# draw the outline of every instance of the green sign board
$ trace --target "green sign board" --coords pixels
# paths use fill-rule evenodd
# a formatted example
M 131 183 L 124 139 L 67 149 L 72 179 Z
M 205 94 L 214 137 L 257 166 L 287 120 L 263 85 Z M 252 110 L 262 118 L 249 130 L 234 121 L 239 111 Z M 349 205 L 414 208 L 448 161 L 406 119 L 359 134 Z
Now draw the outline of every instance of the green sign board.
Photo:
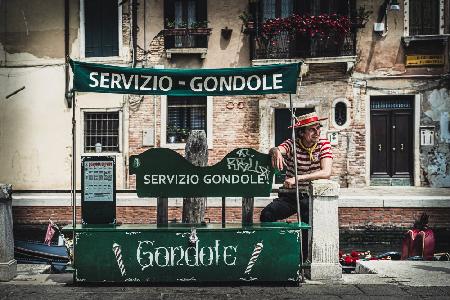
M 238 224 L 230 224 L 224 228 L 219 224 L 209 224 L 195 228 L 188 224 L 169 224 L 166 228 L 155 225 L 123 225 L 110 227 L 90 225 L 85 226 L 77 225 L 75 232 L 75 282 L 170 282 L 175 283 L 198 282 L 298 282 L 301 265 L 300 246 L 300 229 L 309 228 L 306 224 L 269 223 L 243 227 Z M 72 232 L 72 225 L 64 227 L 64 231 Z
M 130 174 L 136 174 L 136 189 L 139 197 L 242 197 L 269 196 L 272 188 L 272 182 L 274 171 L 271 165 L 270 156 L 249 148 L 242 148 L 236 149 L 229 153 L 218 163 L 212 166 L 202 167 L 194 166 L 175 151 L 163 148 L 155 148 L 130 157 Z
M 99 64 L 81 62 L 69 60 L 74 74 L 74 90 L 81 92 L 91 92 L 150 95 L 195 96 L 236 95 L 276 94 L 283 93 L 296 94 L 300 63 L 261 66 L 257 67 L 210 69 L 166 69 L 144 68 L 130 68 Z
M 116 222 L 116 165 L 114 157 L 104 156 L 93 156 L 91 157 L 82 157 L 81 162 L 81 168 L 82 172 L 81 181 L 81 187 L 82 191 L 81 196 L 82 216 L 82 222 L 85 224 L 111 224 Z

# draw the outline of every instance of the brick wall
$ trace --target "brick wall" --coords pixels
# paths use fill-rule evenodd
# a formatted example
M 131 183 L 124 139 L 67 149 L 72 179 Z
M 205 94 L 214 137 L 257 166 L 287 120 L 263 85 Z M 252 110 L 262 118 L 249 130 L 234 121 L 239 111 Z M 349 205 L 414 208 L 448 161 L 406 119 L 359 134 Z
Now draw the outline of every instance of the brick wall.
M 320 64 L 316 65 L 310 65 L 309 73 L 303 81 L 298 95 L 299 101 L 308 107 L 315 107 L 320 116 L 329 118 L 323 122 L 328 130 L 338 131 L 338 145 L 332 146 L 334 158 L 333 163 L 332 179 L 338 182 L 343 187 L 361 187 L 366 185 L 365 173 L 366 149 L 365 111 L 364 92 L 354 93 L 354 88 L 352 82 L 348 80 L 346 73 L 345 64 Z M 348 127 L 339 129 L 333 126 L 332 117 L 332 102 L 338 98 L 346 98 L 350 104 L 350 115 L 347 116 L 350 120 Z
M 355 102 L 352 85 L 348 80 L 345 63 L 310 65 L 310 71 L 299 89 L 294 105 L 298 107 L 315 107 L 321 116 L 328 117 L 330 121 L 332 116 L 331 104 L 335 98 L 347 98 L 350 102 L 350 116 L 351 122 L 348 128 L 339 131 L 339 144 L 333 147 L 335 157 L 334 162 L 332 179 L 336 180 L 344 187 L 365 186 L 365 168 L 363 167 L 365 159 L 365 135 L 364 118 L 359 97 Z M 270 99 L 271 103 L 286 103 L 287 95 L 265 95 L 263 96 L 229 96 L 213 97 L 214 104 L 213 117 L 213 149 L 209 151 L 208 165 L 212 165 L 220 161 L 224 156 L 235 148 L 246 147 L 260 149 L 260 139 L 273 134 L 260 129 L 260 118 L 259 103 L 260 99 Z M 160 97 L 156 98 L 156 114 L 153 108 L 153 97 L 145 96 L 139 106 L 130 107 L 129 122 L 129 149 L 130 155 L 141 153 L 149 148 L 142 146 L 142 131 L 153 127 L 155 115 L 157 120 L 156 128 L 155 145 L 160 146 Z M 160 57 L 163 50 L 162 39 L 155 39 L 152 43 L 156 53 L 149 56 L 153 59 Z M 129 176 L 129 187 L 133 189 L 136 185 L 134 176 Z M 327 128 L 335 130 L 329 120 Z M 184 151 L 180 149 L 179 154 L 184 155 Z
M 429 216 L 429 227 L 445 228 L 449 228 L 450 224 L 450 208 L 339 208 L 339 223 L 341 228 L 359 228 L 363 227 L 367 228 L 374 227 L 397 227 L 410 228 L 421 213 L 426 212 Z
M 398 228 L 410 228 L 415 220 L 422 212 L 426 212 L 429 216 L 430 224 L 431 228 L 450 228 L 450 208 L 339 208 L 339 223 L 341 229 Z M 13 207 L 13 214 L 14 224 L 47 224 L 49 218 L 59 224 L 67 224 L 72 222 L 72 212 L 70 207 Z M 156 222 L 156 207 L 150 207 L 117 207 L 117 222 L 126 223 L 143 224 Z M 241 223 L 241 207 L 228 207 L 226 211 L 226 221 L 232 223 Z M 209 220 L 213 223 L 221 223 L 221 207 L 210 207 L 206 209 L 205 220 Z M 181 207 L 169 207 L 169 220 L 177 219 L 179 223 L 181 219 Z M 262 208 L 256 207 L 254 210 L 254 222 L 259 222 L 259 216 Z M 81 209 L 77 208 L 77 219 L 79 222 Z M 296 216 L 294 215 L 288 221 L 296 222 Z
M 259 117 L 258 98 L 252 97 L 234 96 L 232 97 L 214 97 L 213 128 L 214 139 L 213 140 L 214 149 L 209 152 L 209 157 L 208 161 L 210 165 L 218 162 L 228 153 L 237 148 L 241 148 L 245 147 L 259 149 Z

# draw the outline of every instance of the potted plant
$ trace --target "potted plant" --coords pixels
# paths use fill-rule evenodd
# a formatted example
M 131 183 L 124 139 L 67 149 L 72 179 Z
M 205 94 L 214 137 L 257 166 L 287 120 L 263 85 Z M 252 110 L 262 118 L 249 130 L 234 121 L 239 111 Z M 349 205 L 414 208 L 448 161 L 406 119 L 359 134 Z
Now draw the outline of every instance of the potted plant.
M 165 36 L 175 35 L 179 36 L 182 35 L 186 35 L 187 33 L 187 23 L 184 22 L 177 24 L 175 21 L 167 19 L 165 21 L 165 28 L 163 32 Z
M 182 143 L 186 142 L 187 139 L 189 134 L 189 129 L 185 128 L 180 128 L 178 131 L 178 135 L 180 139 L 180 140 Z
M 175 126 L 172 125 L 167 127 L 167 142 L 170 143 L 175 143 L 177 138 L 178 128 L 179 127 Z
M 252 16 L 245 11 L 244 11 L 239 15 L 239 19 L 242 21 L 243 25 L 243 32 L 246 33 L 250 33 L 254 31 L 255 29 L 255 23 Z
M 211 28 L 208 28 L 208 25 L 209 21 L 205 20 L 203 21 L 197 21 L 190 24 L 188 29 L 190 34 L 199 35 L 209 35 L 211 32 Z
M 373 12 L 374 11 L 366 10 L 365 6 L 360 6 L 356 12 L 356 14 L 353 19 L 352 25 L 357 28 L 364 28 L 366 23 L 368 22 L 370 16 Z

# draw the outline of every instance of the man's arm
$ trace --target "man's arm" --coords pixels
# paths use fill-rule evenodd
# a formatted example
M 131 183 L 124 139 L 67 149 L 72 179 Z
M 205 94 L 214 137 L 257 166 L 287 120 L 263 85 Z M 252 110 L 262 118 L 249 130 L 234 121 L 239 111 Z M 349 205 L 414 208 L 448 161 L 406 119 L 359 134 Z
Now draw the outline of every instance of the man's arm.
M 329 179 L 331 175 L 332 167 L 332 162 L 333 162 L 332 158 L 327 157 L 321 159 L 320 164 L 321 169 L 315 172 L 307 174 L 298 175 L 297 177 L 299 182 L 302 181 L 310 181 L 318 179 Z M 294 188 L 295 186 L 295 179 L 296 178 L 293 177 L 286 179 L 284 183 L 284 186 L 288 188 Z
M 271 156 L 272 164 L 273 167 L 279 169 L 277 170 L 281 170 L 283 169 L 284 161 L 283 155 L 287 154 L 286 153 L 286 150 L 282 147 L 277 146 L 279 147 L 274 147 L 270 149 L 269 154 Z

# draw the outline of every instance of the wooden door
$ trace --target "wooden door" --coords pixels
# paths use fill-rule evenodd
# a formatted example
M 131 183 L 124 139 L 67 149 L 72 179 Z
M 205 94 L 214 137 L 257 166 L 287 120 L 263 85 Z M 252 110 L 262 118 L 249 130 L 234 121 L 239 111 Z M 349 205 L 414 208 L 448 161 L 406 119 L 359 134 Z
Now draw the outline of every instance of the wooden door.
M 286 140 L 292 138 L 292 129 L 287 128 L 291 125 L 291 118 L 290 109 L 286 108 L 281 109 L 275 109 L 275 146 L 277 146 Z M 314 112 L 314 108 L 295 108 L 295 115 L 298 116 L 313 112 Z M 285 175 L 286 169 L 283 169 L 280 175 L 275 176 L 275 183 L 283 183 Z
M 412 150 L 413 145 L 412 140 L 412 114 L 408 111 L 392 111 L 392 145 L 392 177 L 410 177 L 412 170 L 413 151 Z
M 377 176 L 385 177 L 390 176 L 390 161 L 391 157 L 389 147 L 390 149 L 390 131 L 389 129 L 391 121 L 390 119 L 390 115 L 388 111 L 380 111 L 372 113 L 371 118 L 371 139 L 372 137 L 371 146 L 371 174 Z
M 397 96 L 395 97 L 372 97 L 371 103 L 371 177 L 388 177 L 411 178 L 413 167 L 413 120 L 412 97 Z

